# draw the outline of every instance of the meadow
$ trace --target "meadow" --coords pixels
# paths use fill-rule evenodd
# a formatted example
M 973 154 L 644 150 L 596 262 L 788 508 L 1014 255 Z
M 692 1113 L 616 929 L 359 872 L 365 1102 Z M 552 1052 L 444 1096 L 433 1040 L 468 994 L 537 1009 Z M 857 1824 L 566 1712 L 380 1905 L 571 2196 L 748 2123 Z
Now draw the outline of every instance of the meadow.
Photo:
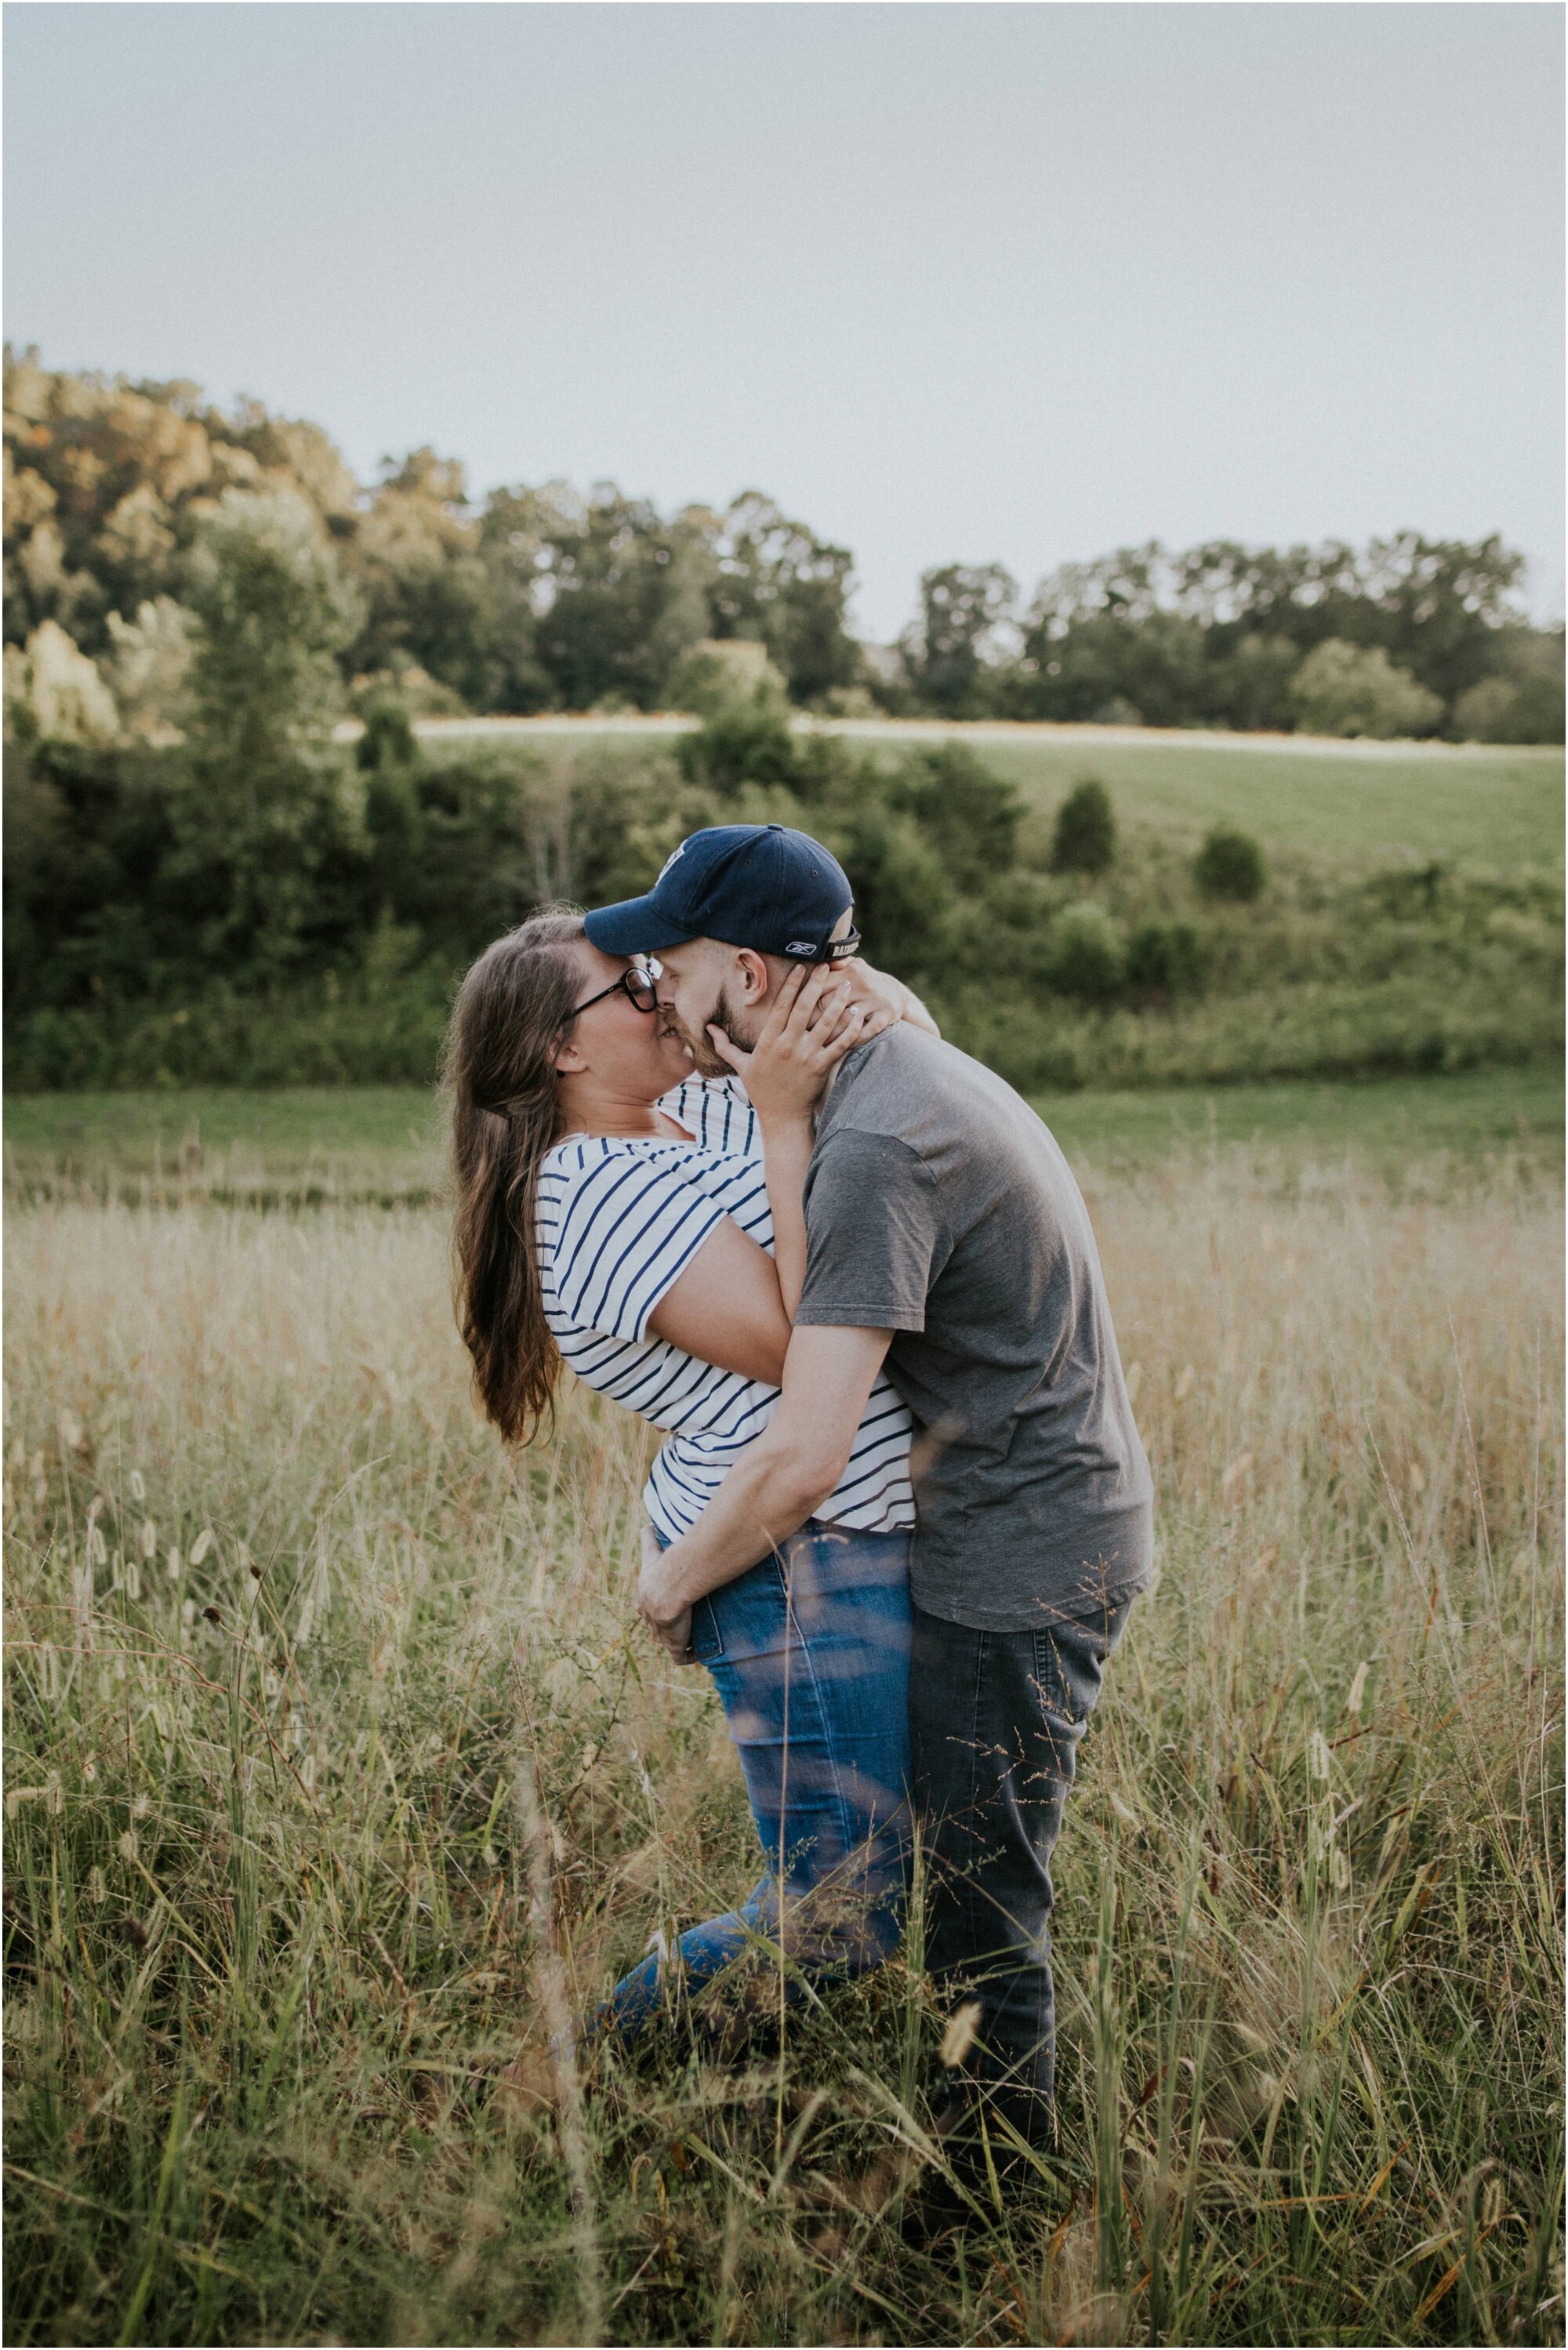
M 988 742 L 982 753 L 988 763 L 1034 798 L 1054 806 L 1083 773 L 1097 773 L 1132 819 L 1198 838 L 1212 824 L 1241 824 L 1271 847 L 1368 864 L 1438 858 L 1495 868 L 1560 865 L 1563 801 L 1563 755 L 1560 749 L 1502 750 L 1475 746 L 1272 743 L 1210 736 L 1197 745 L 1166 735 L 1153 742 L 1038 739 L 1024 745 Z
M 1088 1193 L 1159 1497 L 1159 1559 L 1092 1729 L 1056 1873 L 1062 2146 L 1023 2189 L 977 2194 L 957 2235 L 922 2243 L 907 2215 L 941 2157 L 929 2132 L 942 2023 L 919 1970 L 919 1931 L 882 1977 L 793 2012 L 782 2044 L 720 2055 L 683 2012 L 635 2063 L 568 2072 L 552 2102 L 501 2095 L 498 2073 L 650 1941 L 728 1902 L 750 1881 L 749 1823 L 706 1679 L 663 1666 L 628 1620 L 645 1443 L 636 1426 L 575 1391 L 552 1443 L 508 1457 L 474 1416 L 452 1324 L 428 1097 L 180 1096 L 13 1104 L 8 1132 L 6 2338 L 20 2343 L 1532 2343 L 1561 2340 L 1562 1410 L 1560 1081 L 1506 1073 L 1403 1085 L 1069 1097 L 1053 1107 Z
M 804 732 L 828 731 L 891 759 L 915 743 L 964 743 L 1044 811 L 1052 811 L 1079 778 L 1093 774 L 1107 785 L 1127 821 L 1196 840 L 1213 824 L 1241 825 L 1274 850 L 1298 851 L 1358 865 L 1437 858 L 1488 868 L 1562 868 L 1565 756 L 1562 747 L 1366 742 L 1101 727 L 860 720 L 798 722 Z M 428 751 L 480 741 L 556 744 L 669 738 L 691 721 L 547 719 L 425 722 L 416 728 Z
M 115 1196 L 125 1200 L 299 1206 L 331 1201 L 424 1205 L 440 1191 L 443 1138 L 438 1099 L 426 1087 L 295 1087 L 268 1090 L 229 1087 L 11 1097 L 5 1106 L 5 1181 L 14 1197 L 29 1200 Z M 1561 1069 L 1503 1069 L 1436 1078 L 1397 1078 L 1333 1084 L 1153 1087 L 1035 1096 L 1033 1105 L 1070 1155 L 1120 1172 L 1226 1145 L 1262 1177 L 1332 1183 L 1345 1162 L 1397 1176 L 1411 1161 L 1427 1179 L 1444 1159 L 1462 1169 L 1511 1146 L 1532 1165 L 1563 1165 L 1564 1082 Z

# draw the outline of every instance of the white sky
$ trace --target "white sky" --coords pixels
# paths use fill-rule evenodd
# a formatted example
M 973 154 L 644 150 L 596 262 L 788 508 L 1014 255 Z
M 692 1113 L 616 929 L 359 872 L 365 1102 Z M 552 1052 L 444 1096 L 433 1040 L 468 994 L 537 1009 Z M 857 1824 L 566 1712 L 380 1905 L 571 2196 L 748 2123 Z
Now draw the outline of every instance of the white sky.
M 55 364 L 195 379 L 223 402 L 242 390 L 325 424 L 365 479 L 383 454 L 428 442 L 467 461 L 471 485 L 610 477 L 667 506 L 759 487 L 858 556 L 862 629 L 888 638 L 910 614 L 920 569 L 945 560 L 1003 560 L 1027 589 L 1052 566 L 1142 540 L 1360 538 L 1406 526 L 1469 538 L 1497 529 L 1529 556 L 1537 613 L 1563 611 L 1563 12 L 1556 5 L 20 5 L 5 6 L 6 332 Z

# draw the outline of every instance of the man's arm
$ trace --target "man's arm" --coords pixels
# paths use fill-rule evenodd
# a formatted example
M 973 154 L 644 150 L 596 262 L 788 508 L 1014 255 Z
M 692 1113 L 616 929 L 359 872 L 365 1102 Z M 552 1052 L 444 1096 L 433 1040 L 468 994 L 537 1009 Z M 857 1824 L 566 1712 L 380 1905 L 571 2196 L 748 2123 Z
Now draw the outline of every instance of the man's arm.
M 863 1413 L 893 1335 L 890 1330 L 834 1326 L 796 1327 L 785 1358 L 780 1403 L 771 1424 L 733 1465 L 693 1530 L 661 1554 L 647 1558 L 638 1586 L 639 1607 L 655 1635 L 678 1660 L 687 1660 L 691 1607 L 698 1598 L 732 1580 L 798 1530 L 836 1486 L 845 1471 Z

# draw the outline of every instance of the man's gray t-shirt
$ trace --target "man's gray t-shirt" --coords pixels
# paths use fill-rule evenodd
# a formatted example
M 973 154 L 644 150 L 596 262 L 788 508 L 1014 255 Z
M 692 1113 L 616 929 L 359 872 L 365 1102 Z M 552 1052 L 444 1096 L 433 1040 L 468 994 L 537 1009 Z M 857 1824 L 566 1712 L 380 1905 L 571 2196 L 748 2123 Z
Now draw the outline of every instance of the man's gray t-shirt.
M 925 1432 L 913 1455 L 919 1518 L 911 1565 L 912 1596 L 926 1613 L 979 1629 L 1035 1628 L 1129 1596 L 1149 1581 L 1152 1557 L 1151 1479 L 1130 1408 L 1089 1217 L 1075 1179 L 1048 1128 L 1010 1087 L 965 1054 L 901 1024 L 846 1057 L 821 1110 L 805 1192 L 809 1254 L 797 1324 L 891 1328 L 887 1372 Z

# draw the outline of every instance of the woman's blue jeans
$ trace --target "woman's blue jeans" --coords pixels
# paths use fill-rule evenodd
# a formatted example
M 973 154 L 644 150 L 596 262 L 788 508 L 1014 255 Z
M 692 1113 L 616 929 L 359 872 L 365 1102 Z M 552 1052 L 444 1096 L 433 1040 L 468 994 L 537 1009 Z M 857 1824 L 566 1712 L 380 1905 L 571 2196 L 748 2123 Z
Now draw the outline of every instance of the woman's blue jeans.
M 868 1972 L 890 1956 L 899 1939 L 910 1847 L 908 1697 L 911 1619 L 908 1581 L 909 1535 L 858 1533 L 814 1521 L 753 1568 L 696 1604 L 691 1648 L 716 1685 L 740 1758 L 764 1861 L 764 1876 L 741 1908 L 685 1932 L 668 1959 L 652 1955 L 624 1978 L 588 2028 L 629 2041 L 674 1992 L 696 1991 L 760 1941 L 783 1953 L 788 1966 L 814 1983 Z

